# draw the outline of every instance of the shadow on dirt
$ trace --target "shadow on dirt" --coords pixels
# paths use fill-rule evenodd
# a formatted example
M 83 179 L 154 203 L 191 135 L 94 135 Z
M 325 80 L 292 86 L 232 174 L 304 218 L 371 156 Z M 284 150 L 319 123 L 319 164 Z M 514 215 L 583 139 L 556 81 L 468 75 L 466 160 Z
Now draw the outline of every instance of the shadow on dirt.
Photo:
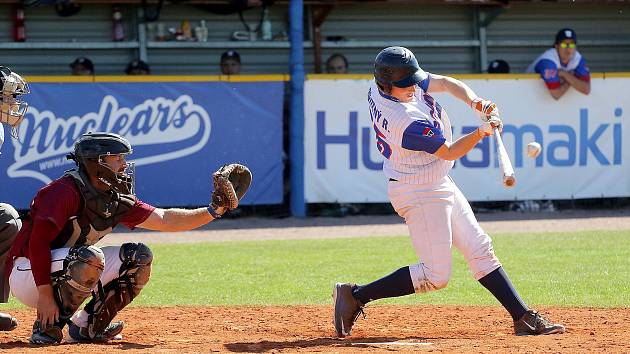
M 114 348 L 122 350 L 135 350 L 150 349 L 156 346 L 154 345 L 150 345 L 135 343 L 128 342 L 114 341 L 106 343 L 99 343 L 95 344 L 87 343 L 67 342 L 63 342 L 60 344 L 48 346 L 42 345 L 33 345 L 28 342 L 16 341 L 10 341 L 12 342 L 0 343 L 0 351 L 4 350 L 24 348 L 42 348 L 43 351 L 45 347 L 57 348 L 73 346 L 77 346 L 78 351 L 85 346 L 102 346 L 106 352 L 107 348 Z
M 415 342 L 422 344 L 430 340 L 429 338 L 411 337 L 406 337 L 402 338 L 396 337 L 371 337 L 369 338 L 357 338 L 350 340 L 331 338 L 317 338 L 305 340 L 285 341 L 278 341 L 244 342 L 230 343 L 223 345 L 226 349 L 232 352 L 257 353 L 280 350 L 292 349 L 296 350 L 317 347 L 321 347 L 340 348 L 374 348 L 375 346 L 393 342 L 405 341 L 410 343 Z

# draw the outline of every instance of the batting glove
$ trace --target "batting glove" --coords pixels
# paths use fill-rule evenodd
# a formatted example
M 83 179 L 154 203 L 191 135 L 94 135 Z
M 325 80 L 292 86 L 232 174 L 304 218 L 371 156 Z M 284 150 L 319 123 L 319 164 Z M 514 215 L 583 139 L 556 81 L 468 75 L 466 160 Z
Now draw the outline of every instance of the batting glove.
M 495 114 L 498 118 L 499 112 L 497 105 L 493 101 L 483 99 L 478 97 L 473 100 L 470 105 L 481 117 L 482 121 L 486 121 L 487 117 Z
M 493 135 L 494 131 L 494 128 L 498 127 L 500 132 L 501 132 L 503 127 L 503 123 L 499 117 L 497 116 L 489 116 L 487 121 L 485 121 L 479 126 L 478 131 L 479 129 L 479 134 L 485 137 L 492 135 Z

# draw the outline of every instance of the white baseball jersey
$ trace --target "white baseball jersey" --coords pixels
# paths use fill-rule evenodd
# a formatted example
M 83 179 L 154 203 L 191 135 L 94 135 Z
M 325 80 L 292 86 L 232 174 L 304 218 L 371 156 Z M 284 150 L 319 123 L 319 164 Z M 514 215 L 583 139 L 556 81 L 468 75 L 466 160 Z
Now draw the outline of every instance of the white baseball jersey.
M 530 64 L 526 70 L 526 72 L 531 73 L 537 72 L 536 67 L 541 61 L 548 61 L 554 64 L 556 68 L 561 69 L 567 71 L 573 71 L 577 69 L 581 65 L 585 65 L 584 60 L 580 52 L 576 50 L 573 56 L 566 65 L 563 65 L 560 60 L 557 50 L 554 48 L 549 48 L 538 57 Z
M 455 162 L 441 159 L 434 155 L 435 151 L 447 141 L 452 142 L 452 135 L 451 124 L 445 111 L 427 91 L 431 75 L 429 74 L 426 79 L 418 83 L 418 88 L 411 102 L 403 103 L 379 90 L 375 82 L 371 84 L 368 93 L 368 103 L 371 118 L 376 135 L 378 149 L 385 158 L 383 169 L 386 177 L 410 184 L 424 184 L 439 180 L 446 176 Z

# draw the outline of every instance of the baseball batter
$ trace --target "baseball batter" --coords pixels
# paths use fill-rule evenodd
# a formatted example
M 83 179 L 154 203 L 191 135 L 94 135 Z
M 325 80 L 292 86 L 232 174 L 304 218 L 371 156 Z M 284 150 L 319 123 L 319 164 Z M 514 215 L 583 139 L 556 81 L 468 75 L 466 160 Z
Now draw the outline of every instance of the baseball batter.
M 451 274 L 451 249 L 453 245 L 461 251 L 474 277 L 497 298 L 513 317 L 515 335 L 531 335 L 564 333 L 564 326 L 552 323 L 535 311 L 528 308 L 517 293 L 493 251 L 491 239 L 480 227 L 467 200 L 448 174 L 455 160 L 465 155 L 482 139 L 493 134 L 493 127 L 503 128 L 496 105 L 490 101 L 480 98 L 464 83 L 453 78 L 424 72 L 411 51 L 402 47 L 388 47 L 380 52 L 375 60 L 374 81 L 368 91 L 367 100 L 379 151 L 385 158 L 383 170 L 388 180 L 388 195 L 395 210 L 406 221 L 414 249 L 419 259 L 419 263 L 398 269 L 393 273 L 366 285 L 337 283 L 333 290 L 335 331 L 339 337 L 350 336 L 353 324 L 368 302 L 379 299 L 432 291 L 446 287 Z M 446 112 L 430 94 L 437 92 L 446 92 L 458 98 L 478 112 L 482 118 L 482 124 L 474 131 L 452 142 L 451 124 Z
M 17 236 L 7 259 L 5 275 L 8 279 L 12 294 L 22 303 L 38 310 L 30 342 L 34 344 L 53 344 L 62 341 L 62 329 L 67 323 L 69 336 L 76 341 L 89 342 L 103 342 L 115 338 L 123 329 L 123 321 L 113 322 L 114 317 L 138 295 L 149 280 L 153 255 L 149 247 L 141 243 L 125 243 L 119 246 L 95 247 L 95 243 L 111 231 L 119 223 L 131 229 L 136 227 L 161 231 L 182 231 L 194 229 L 218 218 L 228 209 L 235 208 L 251 182 L 251 174 L 238 189 L 242 192 L 237 196 L 216 192 L 224 187 L 216 179 L 211 206 L 192 210 L 175 208 L 167 209 L 156 208 L 138 199 L 134 193 L 133 165 L 126 162 L 126 156 L 132 153 L 131 145 L 124 137 L 110 133 L 86 133 L 74 144 L 74 152 L 67 157 L 76 162 L 77 168 L 66 172 L 63 176 L 40 189 L 31 204 L 29 214 Z M 82 310 L 78 311 L 81 304 L 91 296 L 91 298 Z
M 18 99 L 21 95 L 28 94 L 30 91 L 26 82 L 21 76 L 6 67 L 0 66 L 0 122 L 4 125 L 10 127 L 12 136 L 17 137 L 17 129 L 27 112 L 28 104 Z M 11 205 L 4 203 L 0 203 L 0 274 L 3 274 L 5 260 L 8 252 L 21 225 L 21 221 L 17 212 Z M 18 324 L 16 319 L 8 314 L 0 312 L 0 331 L 9 331 L 16 328 Z M 0 303 L 6 303 L 8 299 L 9 294 L 8 288 L 4 291 L 0 292 Z M 0 150 L 4 142 L 4 127 L 0 126 Z M 5 281 L 4 277 L 0 277 L 0 289 L 2 289 Z
M 557 32 L 555 39 L 554 46 L 543 53 L 535 60 L 531 63 L 527 69 L 527 73 L 538 73 L 545 83 L 552 97 L 557 100 L 565 94 L 570 87 L 574 87 L 578 91 L 587 95 L 590 93 L 590 72 L 585 59 L 577 49 L 577 37 L 575 31 L 569 28 L 565 28 Z

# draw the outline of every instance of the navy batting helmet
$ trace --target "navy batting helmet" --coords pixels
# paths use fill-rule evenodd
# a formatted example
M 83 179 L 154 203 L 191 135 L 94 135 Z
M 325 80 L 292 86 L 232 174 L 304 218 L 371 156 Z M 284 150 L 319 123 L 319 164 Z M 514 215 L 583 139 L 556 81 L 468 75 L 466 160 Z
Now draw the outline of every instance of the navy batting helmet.
M 376 57 L 374 65 L 374 76 L 377 82 L 389 91 L 392 86 L 403 88 L 415 85 L 426 78 L 427 74 L 420 67 L 414 55 L 409 49 L 402 47 L 395 46 L 383 49 Z

